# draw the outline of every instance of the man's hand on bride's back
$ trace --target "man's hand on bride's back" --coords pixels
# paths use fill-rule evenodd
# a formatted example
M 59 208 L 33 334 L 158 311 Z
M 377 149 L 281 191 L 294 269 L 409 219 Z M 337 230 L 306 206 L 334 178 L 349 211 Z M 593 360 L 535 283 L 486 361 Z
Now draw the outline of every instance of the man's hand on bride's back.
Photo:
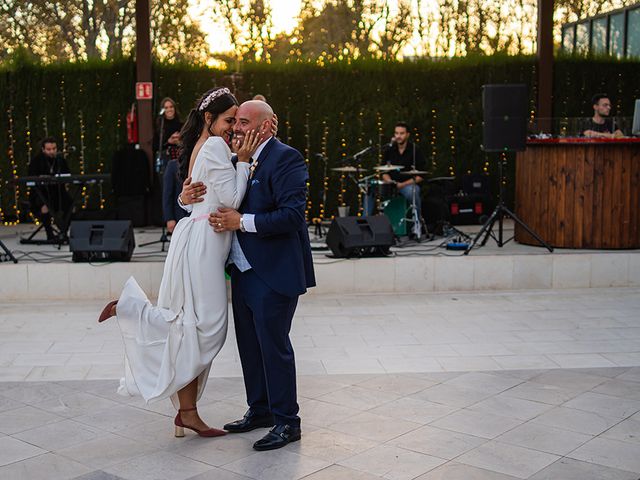
M 201 198 L 206 194 L 206 187 L 203 182 L 197 182 L 191 183 L 192 178 L 188 177 L 183 183 L 182 191 L 179 196 L 182 203 L 186 205 L 202 202 L 205 199 Z
M 247 163 L 251 161 L 251 158 L 262 141 L 263 137 L 258 130 L 250 130 L 245 136 L 241 144 L 240 139 L 234 139 L 232 143 L 233 151 L 237 154 L 238 162 L 243 162 Z

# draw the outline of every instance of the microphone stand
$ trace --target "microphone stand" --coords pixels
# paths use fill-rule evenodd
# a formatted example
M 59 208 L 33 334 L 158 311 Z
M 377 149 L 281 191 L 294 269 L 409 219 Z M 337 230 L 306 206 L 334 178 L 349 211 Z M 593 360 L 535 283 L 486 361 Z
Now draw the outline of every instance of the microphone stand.
M 353 181 L 357 189 L 363 197 L 363 202 L 367 201 L 369 190 L 369 179 L 376 175 L 367 176 L 361 179 L 358 178 L 362 169 L 358 166 L 356 166 L 357 170 L 355 176 L 352 174 L 348 174 L 349 178 Z M 375 148 L 373 145 L 369 145 L 369 146 L 358 152 L 353 155 L 348 161 L 351 162 L 357 162 L 361 157 L 365 155 L 371 151 Z M 364 202 L 363 204 L 363 211 L 364 209 Z M 360 205 L 357 206 L 360 208 Z
M 165 245 L 166 243 L 170 243 L 170 240 L 167 234 L 166 229 L 166 223 L 163 223 L 162 229 L 161 236 L 159 240 L 149 242 L 142 244 L 139 245 L 139 247 L 144 247 L 155 244 L 160 243 L 161 243 L 161 252 L 165 252 Z

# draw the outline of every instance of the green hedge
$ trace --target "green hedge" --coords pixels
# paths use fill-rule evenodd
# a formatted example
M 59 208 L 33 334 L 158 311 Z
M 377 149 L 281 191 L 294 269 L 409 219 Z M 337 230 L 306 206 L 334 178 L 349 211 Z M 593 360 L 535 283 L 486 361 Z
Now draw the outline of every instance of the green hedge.
M 254 64 L 245 66 L 241 77 L 223 71 L 198 67 L 157 65 L 154 69 L 155 100 L 172 95 L 185 117 L 200 93 L 214 85 L 234 86 L 241 101 L 256 93 L 264 93 L 281 118 L 280 136 L 309 157 L 310 175 L 310 217 L 318 216 L 323 187 L 323 165 L 310 154 L 324 151 L 330 160 L 330 167 L 339 165 L 342 159 L 372 143 L 387 142 L 396 120 L 407 120 L 414 128 L 414 136 L 427 158 L 434 175 L 482 173 L 486 167 L 495 184 L 496 160 L 480 151 L 481 127 L 481 85 L 488 83 L 522 82 L 529 85 L 531 108 L 535 108 L 535 60 L 531 57 L 493 56 L 403 63 L 376 61 L 347 62 L 320 67 L 309 64 Z M 34 154 L 45 132 L 62 139 L 63 127 L 68 145 L 75 147 L 68 155 L 72 170 L 79 173 L 83 149 L 85 172 L 109 171 L 111 154 L 126 140 L 125 115 L 134 98 L 135 65 L 130 59 L 115 62 L 83 63 L 56 65 L 13 65 L 0 72 L 0 90 L 5 93 L 0 99 L 0 152 L 1 205 L 4 221 L 15 217 L 14 191 L 11 185 L 10 116 L 13 120 L 14 155 L 18 175 L 26 174 L 30 146 Z M 640 68 L 637 62 L 596 59 L 559 58 L 555 67 L 555 116 L 581 116 L 590 113 L 589 99 L 593 93 L 604 91 L 610 94 L 619 115 L 632 115 L 633 99 L 640 98 Z M 340 176 L 330 175 L 328 185 L 327 215 L 333 213 L 339 200 L 355 205 L 353 188 L 346 182 L 343 199 Z M 87 193 L 87 208 L 98 208 L 100 196 L 96 187 Z M 378 160 L 372 157 L 363 160 L 363 166 L 370 167 Z M 105 208 L 111 205 L 110 192 L 104 191 Z M 27 199 L 24 189 L 19 199 Z M 508 172 L 514 167 L 510 160 Z

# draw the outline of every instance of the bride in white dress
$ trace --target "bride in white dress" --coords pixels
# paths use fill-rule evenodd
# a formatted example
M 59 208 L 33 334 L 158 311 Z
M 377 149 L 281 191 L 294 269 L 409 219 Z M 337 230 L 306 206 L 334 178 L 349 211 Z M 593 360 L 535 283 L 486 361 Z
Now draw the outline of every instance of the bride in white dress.
M 196 405 L 204 389 L 213 360 L 223 346 L 227 332 L 227 295 L 224 269 L 231 242 L 231 232 L 215 233 L 208 222 L 209 214 L 221 207 L 238 208 L 245 194 L 250 169 L 249 162 L 261 140 L 258 132 L 248 136 L 241 147 L 236 141 L 233 145 L 238 157 L 236 169 L 232 164 L 231 139 L 238 102 L 227 88 L 208 90 L 190 113 L 181 133 L 185 159 L 189 159 L 187 182 L 202 182 L 207 192 L 200 203 L 195 203 L 190 217 L 180 220 L 173 232 L 161 282 L 157 306 L 152 305 L 134 278 L 128 279 L 118 300 L 109 303 L 100 315 L 99 323 L 115 315 L 121 331 L 125 346 L 125 377 L 121 380 L 118 392 L 124 395 L 141 395 L 147 402 L 169 397 L 178 411 L 175 421 L 176 436 L 184 436 L 184 427 L 206 437 L 225 435 L 224 431 L 209 427 L 198 415 Z M 182 165 L 182 173 L 186 174 L 186 165 Z

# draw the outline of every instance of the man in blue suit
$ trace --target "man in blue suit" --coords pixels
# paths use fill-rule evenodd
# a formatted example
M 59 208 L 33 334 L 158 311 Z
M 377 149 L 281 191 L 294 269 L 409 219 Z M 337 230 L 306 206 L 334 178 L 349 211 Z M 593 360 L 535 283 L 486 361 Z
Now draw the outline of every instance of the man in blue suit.
M 255 450 L 270 450 L 280 448 L 301 438 L 299 411 L 297 401 L 295 360 L 289 334 L 299 296 L 315 284 L 313 265 L 305 214 L 308 174 L 305 162 L 300 153 L 271 136 L 273 112 L 269 105 L 260 101 L 249 101 L 242 104 L 237 111 L 234 137 L 241 142 L 250 131 L 258 130 L 266 137 L 254 154 L 247 192 L 239 210 L 223 209 L 211 214 L 209 221 L 216 232 L 235 231 L 228 263 L 231 276 L 232 302 L 236 333 L 249 409 L 243 418 L 223 426 L 230 433 L 251 431 L 257 428 L 273 427 L 266 436 L 254 444 Z

